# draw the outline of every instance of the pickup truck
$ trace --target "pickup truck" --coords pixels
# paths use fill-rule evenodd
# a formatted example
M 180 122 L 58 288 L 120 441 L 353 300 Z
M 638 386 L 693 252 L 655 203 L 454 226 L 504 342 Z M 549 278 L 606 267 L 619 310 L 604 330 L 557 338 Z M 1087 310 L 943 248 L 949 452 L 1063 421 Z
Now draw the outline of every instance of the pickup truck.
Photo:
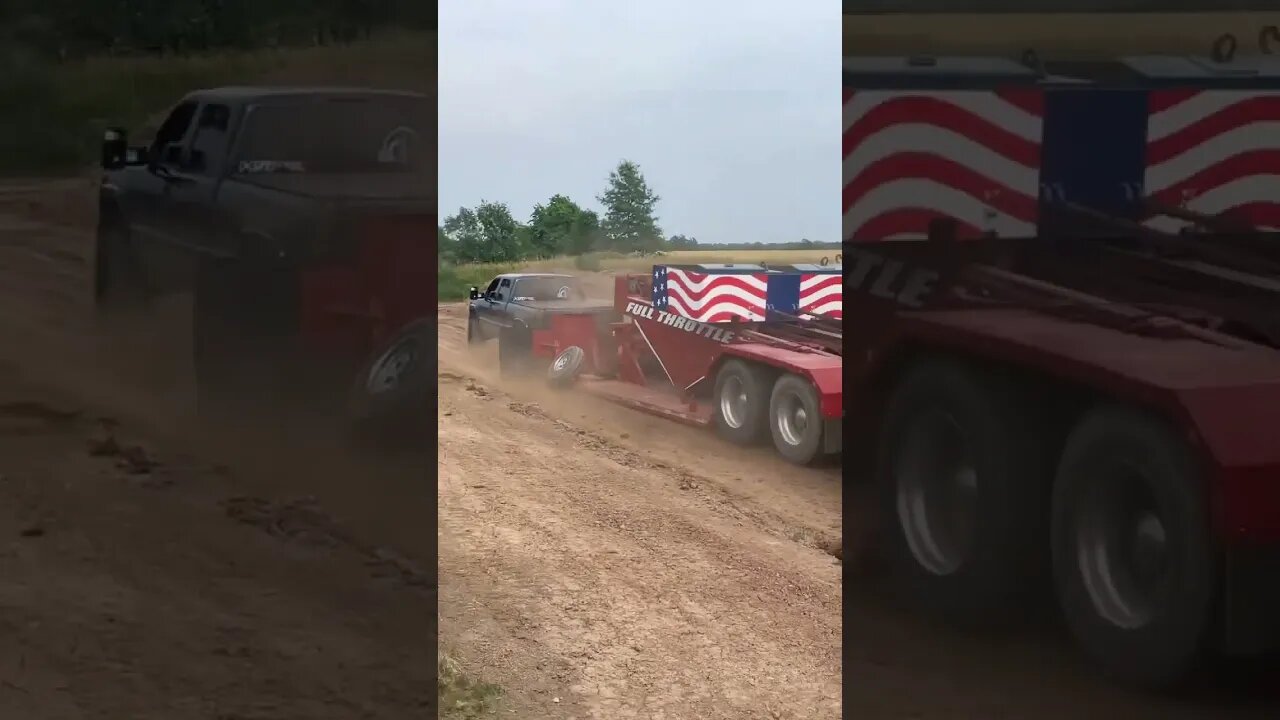
M 612 303 L 588 300 L 580 280 L 572 275 L 548 273 L 508 273 L 495 276 L 482 292 L 478 287 L 471 287 L 468 315 L 467 338 L 469 343 L 476 344 L 499 338 L 499 361 L 505 371 L 515 370 L 515 364 L 526 359 L 532 331 L 546 328 L 551 316 L 558 313 L 596 313 L 600 318 L 602 325 L 616 319 L 616 311 Z
M 418 93 L 374 89 L 228 87 L 191 92 L 173 107 L 149 144 L 131 148 L 124 128 L 109 128 L 104 138 L 94 281 L 95 304 L 104 312 L 143 307 L 153 298 L 174 293 L 193 293 L 196 387 L 203 402 L 210 390 L 247 392 L 251 396 L 326 367 L 350 373 L 389 337 L 412 321 L 435 317 L 435 104 Z

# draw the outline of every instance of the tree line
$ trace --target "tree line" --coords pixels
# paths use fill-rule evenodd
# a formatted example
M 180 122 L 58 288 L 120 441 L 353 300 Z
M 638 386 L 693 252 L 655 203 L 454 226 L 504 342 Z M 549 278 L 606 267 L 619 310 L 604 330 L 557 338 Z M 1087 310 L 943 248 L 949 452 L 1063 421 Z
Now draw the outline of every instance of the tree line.
M 474 208 L 462 208 L 445 218 L 438 231 L 441 262 L 453 264 L 499 262 L 505 263 L 560 256 L 580 256 L 590 252 L 647 253 L 664 250 L 721 249 L 798 249 L 839 247 L 839 243 L 818 243 L 806 239 L 789 243 L 734 243 L 700 244 L 696 238 L 681 234 L 664 236 L 655 211 L 660 198 L 647 183 L 638 165 L 634 161 L 622 160 L 610 174 L 604 191 L 596 198 L 603 208 L 603 215 L 582 206 L 563 194 L 555 194 L 546 202 L 535 206 L 527 223 L 518 221 L 504 202 L 483 201 Z
M 369 37 L 377 29 L 388 26 L 434 29 L 436 22 L 435 4 L 412 0 L 6 0 L 0 3 L 0 39 L 6 44 L 49 59 L 66 60 L 105 54 L 177 54 L 223 49 L 251 49 L 265 47 L 343 43 Z
M 440 228 L 440 252 L 442 261 L 455 263 L 508 262 L 565 255 L 579 255 L 596 250 L 626 252 L 659 250 L 666 245 L 655 211 L 659 196 L 650 188 L 637 164 L 624 159 L 610 174 L 606 188 L 597 198 L 604 208 L 603 216 L 562 194 L 556 194 L 546 202 L 535 206 L 527 223 L 516 220 L 505 203 L 483 201 L 473 209 L 462 208 L 444 220 Z M 696 245 L 696 240 L 677 235 L 681 243 Z

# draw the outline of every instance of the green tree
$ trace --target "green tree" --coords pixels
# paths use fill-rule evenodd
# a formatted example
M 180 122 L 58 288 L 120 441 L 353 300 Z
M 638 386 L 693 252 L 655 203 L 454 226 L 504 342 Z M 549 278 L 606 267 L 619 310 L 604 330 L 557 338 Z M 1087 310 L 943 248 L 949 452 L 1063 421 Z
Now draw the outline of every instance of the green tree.
M 536 205 L 532 213 L 529 225 L 530 252 L 541 257 L 549 257 L 562 254 L 577 255 L 589 251 L 599 232 L 599 219 L 595 212 L 582 208 L 562 194 L 556 194 L 545 204 Z
M 441 243 L 441 251 L 451 254 L 453 262 L 511 262 L 522 258 L 521 235 L 524 229 L 513 217 L 505 204 L 482 201 L 475 209 L 461 208 L 453 215 L 446 218 L 442 226 L 445 238 Z
M 460 263 L 475 262 L 482 262 L 486 260 L 484 254 L 485 250 L 484 233 L 475 212 L 467 208 L 460 208 L 454 215 L 446 217 L 441 227 L 443 238 L 441 242 L 441 252 L 449 254 L 452 261 Z
M 609 176 L 608 187 L 598 199 L 604 206 L 606 210 L 602 225 L 603 234 L 610 248 L 620 251 L 653 250 L 661 247 L 663 236 L 654 211 L 656 204 L 660 198 L 648 186 L 638 165 L 631 161 L 623 160 Z
M 681 234 L 677 234 L 670 237 L 667 243 L 668 247 L 679 250 L 696 249 L 698 245 L 697 239 Z

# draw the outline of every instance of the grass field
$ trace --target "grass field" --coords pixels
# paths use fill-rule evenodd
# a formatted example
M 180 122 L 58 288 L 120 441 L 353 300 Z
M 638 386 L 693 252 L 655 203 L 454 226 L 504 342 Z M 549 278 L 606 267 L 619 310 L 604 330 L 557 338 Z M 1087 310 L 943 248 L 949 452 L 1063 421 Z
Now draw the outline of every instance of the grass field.
M 825 257 L 830 262 L 835 262 L 839 249 L 819 248 L 811 250 L 706 250 L 672 251 L 660 257 L 635 257 L 612 253 L 593 253 L 578 257 L 565 257 L 516 263 L 485 263 L 442 266 L 439 273 L 439 301 L 466 300 L 470 286 L 485 286 L 495 275 L 508 272 L 606 272 L 648 271 L 655 263 L 688 264 L 713 263 L 744 263 L 759 264 L 818 263 Z
M 163 111 L 192 89 L 235 84 L 318 84 L 383 86 L 434 94 L 436 77 L 436 44 L 434 34 L 396 33 L 349 45 L 217 53 L 184 57 L 106 57 L 50 66 L 0 67 L 0 131 L 0 157 L 5 157 L 4 171 L 13 174 L 64 174 L 95 162 L 103 129 L 110 124 L 121 125 L 133 132 L 162 119 Z

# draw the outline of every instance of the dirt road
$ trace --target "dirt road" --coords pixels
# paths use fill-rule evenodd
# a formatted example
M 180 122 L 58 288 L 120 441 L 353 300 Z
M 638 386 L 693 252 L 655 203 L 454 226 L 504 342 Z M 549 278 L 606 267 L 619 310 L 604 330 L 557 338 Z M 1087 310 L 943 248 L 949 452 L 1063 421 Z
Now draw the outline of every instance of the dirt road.
M 1121 691 L 1100 681 L 1050 622 L 992 637 L 937 626 L 893 606 L 875 577 L 844 575 L 842 627 L 841 565 L 824 550 L 841 535 L 839 470 L 802 471 L 776 460 L 768 450 L 742 453 L 711 436 L 580 395 L 558 395 L 536 383 L 506 384 L 497 379 L 494 348 L 467 349 L 463 306 L 440 309 L 440 559 L 442 635 L 484 674 L 509 686 L 527 718 L 835 718 L 842 703 L 847 717 L 879 718 L 1124 718 L 1274 718 L 1279 697 L 1265 682 L 1216 682 L 1186 698 L 1162 700 Z
M 440 552 L 442 633 L 485 667 L 486 673 L 523 689 L 529 717 L 654 718 L 838 718 L 840 706 L 840 565 L 821 546 L 840 537 L 838 472 L 799 472 L 761 451 L 728 460 L 715 439 L 575 396 L 556 397 L 534 385 L 505 388 L 495 382 L 492 356 L 466 352 L 462 312 L 455 305 L 440 312 Z
M 263 719 L 427 718 L 433 695 L 432 539 L 422 510 L 430 505 L 426 455 L 378 461 L 350 456 L 327 438 L 283 432 L 267 427 L 207 428 L 189 416 L 188 311 L 181 301 L 164 304 L 146 321 L 105 334 L 96 332 L 87 312 L 89 237 L 85 223 L 92 185 L 79 181 L 0 187 L 0 578 L 0 718 Z

